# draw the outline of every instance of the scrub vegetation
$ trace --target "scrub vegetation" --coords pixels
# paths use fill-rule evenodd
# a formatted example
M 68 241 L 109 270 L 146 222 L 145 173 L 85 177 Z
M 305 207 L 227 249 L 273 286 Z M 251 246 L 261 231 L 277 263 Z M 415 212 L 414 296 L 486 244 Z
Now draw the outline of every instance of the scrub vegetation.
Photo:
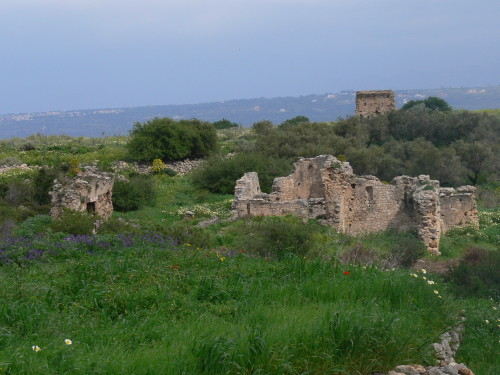
M 187 155 L 167 157 L 156 154 L 134 154 L 134 137 L 150 123 L 136 125 L 130 137 L 80 138 L 38 136 L 0 141 L 0 165 L 7 166 L 0 175 L 0 374 L 365 374 L 388 371 L 401 364 L 434 365 L 431 344 L 465 315 L 465 334 L 456 358 L 479 375 L 491 375 L 500 373 L 499 349 L 500 299 L 500 222 L 498 168 L 500 119 L 494 113 L 422 110 L 418 105 L 372 119 L 347 118 L 331 123 L 312 123 L 302 116 L 276 126 L 266 121 L 245 130 L 225 120 L 218 122 L 219 131 L 204 122 L 190 121 L 189 140 L 204 139 L 192 134 L 198 123 L 205 134 L 217 134 L 217 143 L 209 139 L 209 148 L 187 147 Z M 328 153 L 350 162 L 357 174 L 374 174 L 386 181 L 399 174 L 428 174 L 450 186 L 468 183 L 477 185 L 480 208 L 480 226 L 455 229 L 442 236 L 441 257 L 427 255 L 416 234 L 390 231 L 352 238 L 312 220 L 306 222 L 294 217 L 258 217 L 229 221 L 235 180 L 247 171 L 258 171 L 265 191 L 270 191 L 272 178 L 290 173 L 292 162 L 299 156 L 309 157 Z M 124 179 L 116 180 L 113 196 L 115 208 L 112 219 L 96 226 L 97 216 L 66 211 L 60 220 L 50 219 L 48 194 L 54 179 L 91 164 L 112 172 L 117 160 L 145 162 L 156 167 L 150 175 L 123 171 Z M 172 160 L 204 155 L 206 163 L 193 172 L 183 176 L 164 172 Z M 154 120 L 179 132 L 184 122 Z M 215 216 L 222 220 L 209 226 L 197 225 Z

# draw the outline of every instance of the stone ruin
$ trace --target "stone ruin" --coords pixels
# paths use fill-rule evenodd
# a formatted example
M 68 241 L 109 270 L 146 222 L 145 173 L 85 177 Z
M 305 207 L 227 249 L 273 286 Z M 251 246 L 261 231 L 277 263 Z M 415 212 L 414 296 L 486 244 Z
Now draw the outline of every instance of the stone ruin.
M 391 183 L 384 183 L 374 176 L 356 176 L 348 162 L 342 162 L 330 155 L 322 155 L 314 158 L 302 158 L 294 164 L 295 171 L 287 177 L 279 177 L 274 180 L 271 194 L 261 193 L 257 172 L 246 173 L 236 184 L 233 207 L 236 217 L 263 215 L 277 216 L 291 214 L 307 219 L 319 219 L 325 224 L 335 227 L 339 232 L 354 235 L 386 230 L 392 228 L 400 230 L 416 230 L 430 253 L 438 255 L 440 236 L 453 227 L 479 223 L 475 198 L 475 188 L 469 185 L 457 188 L 440 188 L 439 182 L 426 175 L 416 177 L 400 176 L 393 179 Z
M 56 181 L 52 190 L 49 194 L 51 195 L 51 209 L 50 213 L 53 218 L 57 218 L 61 215 L 63 208 L 69 209 L 82 212 L 86 212 L 98 215 L 104 219 L 109 219 L 113 213 L 112 196 L 112 191 L 114 183 L 114 178 L 112 174 L 93 170 L 89 170 L 84 172 L 80 172 L 74 177 L 66 177 L 60 181 Z
M 362 117 L 369 117 L 385 113 L 396 109 L 396 105 L 394 91 L 390 90 L 381 90 L 377 91 L 360 91 L 356 92 L 356 108 L 355 115 Z

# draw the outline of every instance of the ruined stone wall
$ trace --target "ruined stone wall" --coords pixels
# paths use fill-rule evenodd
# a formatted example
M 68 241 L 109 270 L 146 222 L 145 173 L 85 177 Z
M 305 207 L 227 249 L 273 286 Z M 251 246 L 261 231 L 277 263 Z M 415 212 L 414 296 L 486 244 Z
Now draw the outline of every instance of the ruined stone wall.
M 78 173 L 76 177 L 66 177 L 62 180 L 55 183 L 53 189 L 50 193 L 51 197 L 51 215 L 54 219 L 60 216 L 64 208 L 82 212 L 94 213 L 106 219 L 111 217 L 113 211 L 112 198 L 112 190 L 114 182 L 114 177 L 110 174 L 93 170 L 91 171 Z
M 340 232 L 352 235 L 381 231 L 391 228 L 402 230 L 416 230 L 429 251 L 438 255 L 440 234 L 452 227 L 477 222 L 477 213 L 473 187 L 463 187 L 456 189 L 440 189 L 438 182 L 424 175 L 416 177 L 401 176 L 396 178 L 389 184 L 383 183 L 374 176 L 355 176 L 349 163 L 339 161 L 336 157 L 324 155 L 309 159 L 300 159 L 294 164 L 295 170 L 290 176 L 275 178 L 272 194 L 263 194 L 259 188 L 258 175 L 254 172 L 247 173 L 236 183 L 234 207 L 236 217 L 263 215 L 277 216 L 291 214 L 307 219 L 319 218 L 325 223 L 334 227 Z
M 394 91 L 390 90 L 382 90 L 378 91 L 360 91 L 356 92 L 356 116 L 367 117 L 385 113 L 396 109 L 396 105 Z
M 441 213 L 442 229 L 443 233 L 456 226 L 473 225 L 479 225 L 478 218 L 477 206 L 474 193 L 475 189 L 470 186 L 464 186 L 457 189 L 449 188 L 440 188 L 440 201 Z

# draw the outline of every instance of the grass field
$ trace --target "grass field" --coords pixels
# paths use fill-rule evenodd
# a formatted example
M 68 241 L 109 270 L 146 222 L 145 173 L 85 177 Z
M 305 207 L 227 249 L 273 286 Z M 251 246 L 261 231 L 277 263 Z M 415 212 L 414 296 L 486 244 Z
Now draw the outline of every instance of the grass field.
M 383 232 L 352 238 L 312 221 L 306 222 L 290 217 L 230 221 L 232 195 L 215 194 L 195 187 L 189 176 L 154 175 L 154 199 L 136 211 L 114 213 L 110 224 L 95 235 L 78 235 L 55 231 L 46 206 L 24 201 L 20 207 L 13 201 L 0 202 L 0 214 L 14 218 L 12 233 L 0 235 L 0 374 L 357 374 L 388 371 L 401 364 L 434 364 L 431 344 L 465 315 L 466 332 L 456 359 L 471 368 L 476 375 L 496 375 L 500 373 L 500 293 L 499 286 L 500 210 L 495 206 L 498 192 L 492 184 L 488 208 L 480 211 L 480 226 L 453 230 L 442 237 L 440 258 L 424 255 L 416 233 Z M 76 158 L 82 163 L 97 162 L 105 170 L 116 160 L 125 158 L 124 137 L 97 139 L 57 137 L 31 137 L 0 142 L 0 159 L 16 164 L 59 166 Z M 35 171 L 12 170 L 0 176 L 0 187 L 20 194 L 29 191 Z M 429 264 L 444 262 L 458 265 L 454 273 L 440 274 L 410 268 L 419 257 Z M 231 152 L 238 137 L 248 137 L 248 130 L 222 133 L 224 152 Z M 223 221 L 203 229 L 196 225 L 216 214 Z M 192 211 L 195 218 L 185 218 L 186 211 Z

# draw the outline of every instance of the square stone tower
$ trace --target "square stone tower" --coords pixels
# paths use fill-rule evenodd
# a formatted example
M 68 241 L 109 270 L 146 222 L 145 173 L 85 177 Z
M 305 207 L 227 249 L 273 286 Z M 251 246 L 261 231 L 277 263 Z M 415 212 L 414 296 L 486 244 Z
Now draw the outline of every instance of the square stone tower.
M 395 95 L 393 90 L 380 90 L 378 91 L 360 91 L 356 92 L 356 116 L 367 117 L 375 116 L 381 114 L 391 111 L 396 109 Z

